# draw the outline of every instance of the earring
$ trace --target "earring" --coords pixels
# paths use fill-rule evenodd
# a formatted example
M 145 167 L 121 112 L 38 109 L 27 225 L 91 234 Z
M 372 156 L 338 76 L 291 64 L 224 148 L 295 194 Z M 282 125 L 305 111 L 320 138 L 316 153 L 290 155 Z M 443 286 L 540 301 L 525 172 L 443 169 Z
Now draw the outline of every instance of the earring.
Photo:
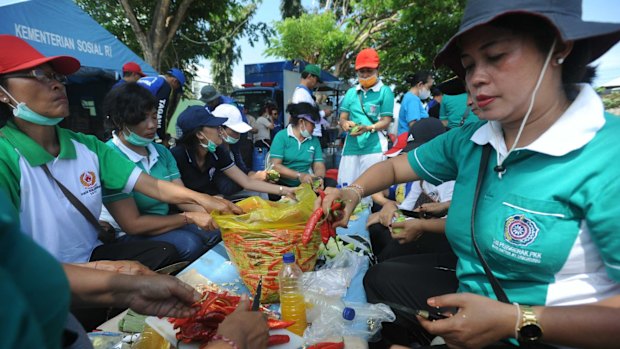
M 561 58 L 558 58 L 556 62 L 557 62 L 558 65 L 564 64 L 563 63 L 565 59 L 564 57 L 559 57 Z

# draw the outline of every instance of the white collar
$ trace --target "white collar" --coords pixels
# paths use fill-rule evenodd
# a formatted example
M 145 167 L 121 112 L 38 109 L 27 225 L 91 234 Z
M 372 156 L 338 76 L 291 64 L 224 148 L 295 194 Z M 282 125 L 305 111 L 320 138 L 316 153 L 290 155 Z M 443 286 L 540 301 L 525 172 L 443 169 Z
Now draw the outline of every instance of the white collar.
M 515 149 L 525 149 L 553 156 L 562 156 L 582 147 L 592 140 L 605 123 L 604 106 L 599 96 L 589 84 L 579 84 L 580 91 L 577 97 L 558 120 L 532 143 L 522 148 Z M 489 121 L 477 130 L 470 139 L 480 145 L 490 143 L 501 157 L 506 157 L 507 151 L 501 126 L 498 121 Z
M 114 131 L 112 141 L 132 162 L 137 163 L 141 162 L 142 160 L 147 159 L 147 156 L 142 155 L 136 152 L 125 145 L 120 139 Z M 154 145 L 151 143 L 146 146 L 149 154 L 148 157 L 148 165 L 149 163 L 151 168 L 157 161 L 159 155 Z
M 311 139 L 311 137 L 309 138 L 304 138 L 304 140 L 300 142 L 298 138 L 295 135 L 293 131 L 293 125 L 291 124 L 290 123 L 287 127 L 287 135 L 290 137 L 292 137 L 300 143 L 300 144 L 306 141 L 307 140 Z
M 366 92 L 370 90 L 374 91 L 375 92 L 379 92 L 382 86 L 384 85 L 381 80 L 377 80 L 379 81 L 369 89 L 364 91 Z M 357 91 L 363 90 L 361 85 L 358 83 L 355 87 Z

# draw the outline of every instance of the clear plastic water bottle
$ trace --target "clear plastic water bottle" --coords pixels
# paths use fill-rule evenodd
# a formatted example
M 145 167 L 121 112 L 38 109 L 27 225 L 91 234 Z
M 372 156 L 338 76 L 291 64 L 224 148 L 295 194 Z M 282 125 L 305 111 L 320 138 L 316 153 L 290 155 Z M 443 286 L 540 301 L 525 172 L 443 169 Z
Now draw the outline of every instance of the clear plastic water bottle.
M 295 324 L 289 327 L 288 330 L 298 335 L 302 336 L 307 326 L 305 300 L 302 290 L 302 284 L 301 280 L 303 272 L 295 262 L 295 255 L 292 253 L 287 253 L 283 255 L 283 266 L 279 274 L 279 286 L 280 302 L 282 319 L 286 321 L 295 321 Z

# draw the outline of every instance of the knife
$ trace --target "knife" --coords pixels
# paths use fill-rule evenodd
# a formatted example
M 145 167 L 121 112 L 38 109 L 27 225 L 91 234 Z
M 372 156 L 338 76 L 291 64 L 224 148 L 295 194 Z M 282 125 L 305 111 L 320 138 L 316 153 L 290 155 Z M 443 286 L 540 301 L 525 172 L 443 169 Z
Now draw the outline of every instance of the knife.
M 262 292 L 262 276 L 261 276 L 258 283 L 255 295 L 253 301 L 251 310 L 253 311 L 257 311 L 259 310 L 261 294 Z
M 168 275 L 179 271 L 186 267 L 189 263 L 188 261 L 181 261 L 183 262 L 178 262 L 161 268 L 154 271 L 159 274 L 164 274 Z

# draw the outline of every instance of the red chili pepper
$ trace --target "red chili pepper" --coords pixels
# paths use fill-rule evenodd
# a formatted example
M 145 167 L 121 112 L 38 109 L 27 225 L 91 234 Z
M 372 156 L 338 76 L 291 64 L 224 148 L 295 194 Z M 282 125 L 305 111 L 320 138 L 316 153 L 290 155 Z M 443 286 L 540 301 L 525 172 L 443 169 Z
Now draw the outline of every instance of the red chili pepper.
M 312 238 L 312 234 L 318 223 L 323 217 L 324 215 L 323 209 L 320 207 L 314 211 L 310 217 L 303 232 L 302 237 L 302 242 L 305 247 Z
M 288 321 L 273 319 L 269 319 L 267 320 L 269 329 L 282 329 L 287 328 L 295 324 L 295 321 Z
M 320 230 L 321 237 L 323 244 L 327 244 L 329 240 L 331 234 L 330 232 L 330 228 L 331 224 L 326 220 L 322 223 Z
M 270 335 L 268 339 L 268 346 L 278 345 L 283 344 L 290 342 L 290 337 L 287 335 Z
M 319 190 L 318 192 L 321 199 L 321 203 L 323 199 L 324 199 L 326 195 L 324 191 L 323 190 Z
M 344 342 L 321 342 L 310 346 L 306 348 L 308 349 L 344 349 Z

